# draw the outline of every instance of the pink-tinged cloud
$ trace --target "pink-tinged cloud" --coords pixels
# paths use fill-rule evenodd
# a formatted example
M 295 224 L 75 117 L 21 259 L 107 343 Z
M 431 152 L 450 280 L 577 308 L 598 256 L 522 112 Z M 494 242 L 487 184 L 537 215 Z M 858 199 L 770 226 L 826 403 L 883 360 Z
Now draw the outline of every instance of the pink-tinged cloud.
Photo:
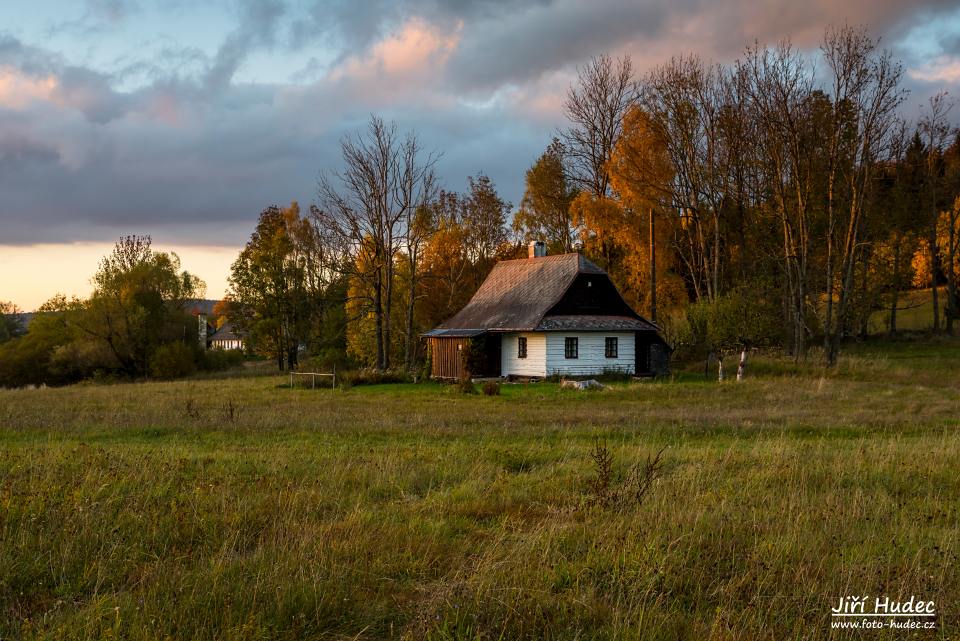
M 146 101 L 146 112 L 148 119 L 152 119 L 170 126 L 177 126 L 182 124 L 183 116 L 181 103 L 177 96 L 168 91 L 155 91 L 150 94 Z
M 908 74 L 914 79 L 930 83 L 955 83 L 960 82 L 960 58 L 945 55 L 938 57 L 924 65 L 916 68 L 912 68 L 908 70 Z
M 346 79 L 366 81 L 379 79 L 384 77 L 397 79 L 424 78 L 440 70 L 458 46 L 462 22 L 451 31 L 431 24 L 420 18 L 410 18 L 395 32 L 375 44 L 364 54 L 351 56 L 331 73 L 330 78 L 335 81 Z
M 58 84 L 57 78 L 52 75 L 40 77 L 32 77 L 11 66 L 1 66 L 0 71 L 0 107 L 16 110 L 24 110 L 34 102 L 50 100 L 57 88 Z
M 438 169 L 447 189 L 464 189 L 466 176 L 484 170 L 494 179 L 505 198 L 517 203 L 523 192 L 524 173 L 565 122 L 561 103 L 579 68 L 597 54 L 632 55 L 637 76 L 677 55 L 692 53 L 717 62 L 731 62 L 752 42 L 768 43 L 789 37 L 797 47 L 815 50 L 827 24 L 865 22 L 909 67 L 903 83 L 913 90 L 910 106 L 922 104 L 930 92 L 955 89 L 960 83 L 960 11 L 955 0 L 754 0 L 468 0 L 229 0 L 241 10 L 221 24 L 203 22 L 210 32 L 209 47 L 181 46 L 177 33 L 163 33 L 163 48 L 154 51 L 131 41 L 132 55 L 112 61 L 62 49 L 42 34 L 14 37 L 0 28 L 0 240 L 9 245 L 111 239 L 125 233 L 162 233 L 182 243 L 243 244 L 263 206 L 298 199 L 304 205 L 314 197 L 317 173 L 342 168 L 338 139 L 363 128 L 371 112 L 396 121 L 401 131 L 415 130 L 427 148 L 444 153 Z M 186 14 L 198 3 L 177 3 Z M 314 57 L 308 73 L 294 72 Z

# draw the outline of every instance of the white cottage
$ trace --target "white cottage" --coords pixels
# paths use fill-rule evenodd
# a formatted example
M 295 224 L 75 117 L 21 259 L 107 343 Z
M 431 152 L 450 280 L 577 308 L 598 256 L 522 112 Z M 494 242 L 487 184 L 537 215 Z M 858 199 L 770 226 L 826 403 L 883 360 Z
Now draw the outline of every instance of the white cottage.
M 604 270 L 577 253 L 546 257 L 543 243 L 530 243 L 528 259 L 499 261 L 467 305 L 453 317 L 425 335 L 430 344 L 432 375 L 437 378 L 458 378 L 467 370 L 472 376 L 541 378 L 553 375 L 591 376 L 614 371 L 643 376 L 659 375 L 668 372 L 669 350 L 654 324 L 641 317 L 625 302 Z
M 242 335 L 235 331 L 231 323 L 224 323 L 210 338 L 210 345 L 212 349 L 229 350 L 242 350 L 244 346 Z

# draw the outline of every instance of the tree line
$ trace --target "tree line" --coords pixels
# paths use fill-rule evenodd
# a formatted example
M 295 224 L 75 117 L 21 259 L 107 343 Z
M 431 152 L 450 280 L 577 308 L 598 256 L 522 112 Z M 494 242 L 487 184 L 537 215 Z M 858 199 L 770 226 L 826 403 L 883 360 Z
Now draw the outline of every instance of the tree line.
M 110 254 L 103 258 L 92 278 L 93 292 L 85 299 L 56 295 L 35 312 L 28 328 L 23 325 L 18 309 L 10 303 L 0 303 L 0 386 L 49 385 L 66 384 L 89 378 L 173 378 L 189 374 L 199 369 L 219 369 L 238 362 L 236 355 L 208 352 L 203 349 L 206 328 L 193 313 L 194 303 L 204 295 L 204 282 L 182 268 L 176 253 L 153 250 L 151 239 L 145 236 L 129 236 L 120 239 Z
M 629 58 L 599 56 L 581 69 L 563 104 L 568 126 L 560 131 L 526 173 L 526 190 L 515 213 L 486 176 L 471 177 L 463 194 L 439 188 L 434 170 L 439 156 L 424 151 L 417 137 L 373 116 L 367 129 L 342 141 L 343 170 L 322 176 L 316 203 L 302 216 L 296 203 L 286 210 L 271 208 L 260 217 L 292 216 L 286 234 L 305 243 L 278 260 L 293 268 L 292 277 L 258 284 L 244 256 L 266 250 L 259 227 L 234 267 L 230 299 L 237 324 L 256 335 L 261 323 L 274 328 L 267 352 L 287 352 L 286 365 L 295 366 L 298 352 L 316 353 L 314 345 L 338 345 L 351 358 L 377 368 L 414 368 L 424 357 L 418 335 L 451 315 L 467 301 L 497 260 L 523 256 L 527 240 L 545 240 L 551 252 L 580 251 L 606 269 L 632 306 L 659 323 L 675 347 L 694 353 L 776 345 L 799 358 L 818 345 L 827 364 L 835 363 L 842 341 L 867 332 L 870 316 L 886 309 L 890 333 L 896 333 L 900 292 L 912 286 L 933 287 L 932 330 L 953 332 L 960 305 L 957 292 L 958 196 L 960 192 L 960 143 L 947 118 L 952 104 L 943 93 L 931 99 L 917 123 L 909 124 L 900 115 L 906 96 L 901 65 L 861 27 L 828 28 L 816 55 L 807 55 L 785 42 L 773 47 L 750 46 L 732 65 L 711 64 L 695 56 L 679 56 L 637 78 Z M 294 297 L 323 312 L 301 315 L 279 302 L 285 292 L 308 292 Z M 267 290 L 276 298 L 269 304 L 259 298 Z M 335 322 L 327 324 L 330 309 L 338 309 Z M 312 277 L 320 289 L 304 285 Z
M 302 359 L 414 372 L 429 358 L 419 337 L 464 306 L 498 260 L 525 257 L 527 241 L 545 240 L 551 253 L 579 251 L 608 271 L 627 301 L 658 324 L 680 357 L 773 345 L 800 359 L 814 347 L 828 365 L 835 363 L 843 341 L 868 333 L 871 318 L 883 313 L 889 334 L 897 333 L 903 290 L 931 287 L 931 330 L 952 333 L 960 313 L 958 242 L 960 226 L 960 138 L 948 119 L 954 103 L 943 93 L 932 98 L 914 123 L 903 120 L 902 66 L 863 28 L 843 26 L 827 28 L 818 51 L 808 55 L 786 42 L 768 48 L 753 44 L 731 65 L 712 64 L 694 56 L 678 56 L 638 77 L 629 58 L 597 57 L 581 68 L 562 105 L 567 121 L 526 172 L 524 195 L 515 210 L 483 172 L 468 178 L 462 191 L 443 187 L 435 174 L 441 154 L 424 148 L 418 136 L 374 115 L 365 128 L 341 140 L 341 169 L 322 173 L 312 205 L 268 206 L 231 269 L 229 294 L 215 312 L 245 335 L 247 350 L 275 360 L 279 369 L 302 367 Z M 85 362 L 85 370 L 145 376 L 175 349 L 185 370 L 187 338 L 181 303 L 203 289 L 172 255 L 151 250 L 148 239 L 128 238 L 99 267 L 94 295 L 87 301 L 54 299 L 43 308 L 52 314 L 38 326 L 49 338 L 27 340 L 6 317 L 0 332 L 0 362 L 46 362 L 48 380 L 66 380 L 67 362 Z
M 497 260 L 514 257 L 517 252 L 508 224 L 512 205 L 501 198 L 492 180 L 483 173 L 468 179 L 464 194 L 438 188 L 433 171 L 436 156 L 421 153 L 414 135 L 399 136 L 396 126 L 373 117 L 365 134 L 343 141 L 344 155 L 357 163 L 342 174 L 331 174 L 320 179 L 320 201 L 303 212 L 296 201 L 285 208 L 273 206 L 262 211 L 255 231 L 231 268 L 230 290 L 221 312 L 244 334 L 252 350 L 275 359 L 280 369 L 297 367 L 304 353 L 324 364 L 357 364 L 383 370 L 394 368 L 411 371 L 422 365 L 426 354 L 419 334 L 447 318 L 465 305 Z

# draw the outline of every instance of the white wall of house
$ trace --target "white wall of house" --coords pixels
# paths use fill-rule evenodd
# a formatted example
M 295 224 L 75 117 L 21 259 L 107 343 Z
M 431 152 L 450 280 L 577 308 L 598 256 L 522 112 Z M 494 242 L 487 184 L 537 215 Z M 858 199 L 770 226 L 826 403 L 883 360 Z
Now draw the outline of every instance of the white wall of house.
M 635 334 L 631 332 L 542 332 L 538 333 L 511 333 L 502 335 L 501 375 L 543 377 L 555 374 L 577 376 L 599 375 L 607 371 L 617 370 L 633 374 L 635 367 Z M 565 341 L 566 337 L 576 337 L 578 341 L 578 359 L 565 358 Z M 607 337 L 615 337 L 618 341 L 617 358 L 608 358 L 604 355 Z M 518 358 L 518 337 L 527 337 L 527 358 Z
M 546 332 L 546 375 L 558 374 L 575 376 L 596 375 L 612 370 L 634 373 L 635 365 L 635 334 L 631 332 Z M 578 358 L 572 359 L 565 358 L 565 341 L 566 337 L 576 337 L 578 341 Z M 607 358 L 605 354 L 605 341 L 606 337 L 616 337 L 618 341 L 617 358 Z
M 505 376 L 512 375 L 519 376 L 546 377 L 546 354 L 547 338 L 545 333 L 509 333 L 502 336 L 501 355 L 501 374 Z M 527 358 L 518 358 L 518 337 L 527 337 Z

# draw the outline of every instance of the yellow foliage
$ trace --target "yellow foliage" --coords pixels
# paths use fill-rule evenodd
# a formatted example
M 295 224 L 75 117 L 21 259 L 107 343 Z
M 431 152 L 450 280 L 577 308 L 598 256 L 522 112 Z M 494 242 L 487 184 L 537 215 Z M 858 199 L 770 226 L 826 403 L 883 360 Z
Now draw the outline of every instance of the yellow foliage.
M 581 230 L 581 240 L 585 254 L 599 263 L 606 270 L 628 303 L 640 312 L 650 310 L 650 244 L 649 230 L 651 213 L 655 214 L 655 232 L 658 308 L 662 310 L 674 309 L 687 305 L 688 297 L 682 279 L 674 272 L 675 256 L 671 242 L 672 230 L 664 216 L 651 209 L 636 210 L 625 208 L 621 202 L 611 199 L 598 199 L 591 194 L 581 193 L 571 205 L 571 213 Z
M 630 107 L 624 118 L 622 135 L 614 149 L 609 165 L 612 186 L 627 206 L 636 209 L 657 207 L 663 202 L 669 200 L 669 187 L 673 177 L 673 168 L 667 149 L 667 144 L 664 134 L 656 125 L 654 121 L 641 107 Z
M 939 259 L 942 270 L 946 271 L 949 260 L 949 250 L 951 241 L 950 226 L 952 221 L 953 227 L 952 241 L 954 248 L 954 277 L 960 280 L 960 196 L 954 202 L 953 209 L 941 212 L 938 219 L 937 232 L 937 246 Z M 929 242 L 925 239 L 920 242 L 912 260 L 912 265 L 914 272 L 913 284 L 917 287 L 930 287 L 932 280 L 932 259 Z

